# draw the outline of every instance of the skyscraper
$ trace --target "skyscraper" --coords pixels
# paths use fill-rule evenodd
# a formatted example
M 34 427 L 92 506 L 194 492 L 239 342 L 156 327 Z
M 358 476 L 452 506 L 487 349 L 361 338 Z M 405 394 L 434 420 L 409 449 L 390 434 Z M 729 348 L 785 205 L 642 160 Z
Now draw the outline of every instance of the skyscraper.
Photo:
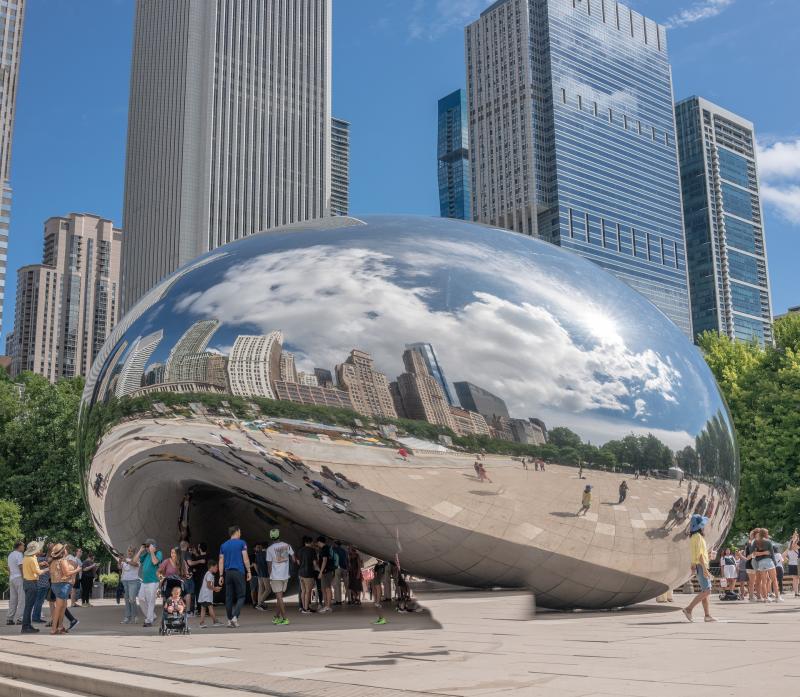
M 471 189 L 470 182 L 468 114 L 466 106 L 466 91 L 459 89 L 440 99 L 438 103 L 438 134 L 437 167 L 440 207 L 440 216 L 471 220 Z
M 145 365 L 163 338 L 163 330 L 159 330 L 146 336 L 137 338 L 132 345 L 125 359 L 116 385 L 115 394 L 118 398 L 129 395 L 142 387 L 143 383 Z
M 188 357 L 198 356 L 204 352 L 211 338 L 216 331 L 220 324 L 219 320 L 212 319 L 198 321 L 192 324 L 175 344 L 171 350 L 167 359 L 164 371 L 164 382 L 182 382 L 187 380 L 182 364 Z M 198 359 L 192 359 L 189 363 L 196 363 Z
M 496 417 L 509 418 L 509 414 L 506 404 L 501 398 L 478 386 L 468 382 L 455 382 L 454 387 L 462 407 L 467 410 L 479 413 L 489 422 Z
M 362 414 L 369 416 L 396 418 L 397 415 L 389 389 L 389 383 L 385 374 L 375 370 L 372 356 L 368 353 L 354 348 L 344 363 L 335 366 L 338 387 L 348 392 L 352 401 L 354 410 Z
M 45 376 L 53 382 L 61 378 L 88 374 L 92 364 L 119 317 L 119 279 L 122 232 L 114 227 L 112 222 L 94 215 L 72 213 L 67 216 L 50 218 L 45 223 L 42 264 L 19 268 L 11 371 L 13 376 L 26 369 Z
M 349 122 L 332 117 L 331 126 L 331 215 L 349 215 L 349 174 L 350 152 L 350 126 Z
M 132 61 L 123 223 L 126 235 L 123 275 L 125 311 L 167 274 L 205 251 L 250 234 L 279 225 L 322 217 L 329 213 L 331 185 L 331 0 L 137 0 Z
M 473 219 L 529 234 L 573 250 L 606 268 L 652 301 L 687 334 L 691 335 L 685 244 L 682 220 L 671 80 L 664 27 L 613 0 L 498 0 L 465 30 L 473 212 Z
M 239 396 L 258 396 L 275 399 L 273 383 L 280 378 L 280 367 L 283 336 L 281 331 L 273 331 L 266 335 L 238 335 L 230 352 L 228 363 L 228 378 L 232 394 Z
M 430 423 L 446 426 L 456 431 L 456 424 L 440 383 L 429 371 L 425 357 L 419 348 L 407 348 L 402 355 L 406 372 L 397 377 L 397 387 L 394 398 L 398 413 L 402 412 L 406 418 L 426 421 Z
M 709 330 L 722 333 L 733 339 L 749 341 L 754 338 L 763 344 L 772 342 L 772 313 L 765 240 L 755 150 L 755 135 L 752 123 L 699 97 L 690 97 L 676 105 L 676 114 L 691 297 L 693 327 L 696 334 Z
M 456 405 L 456 401 L 453 396 L 452 391 L 432 344 L 425 342 L 417 342 L 404 345 L 406 349 L 414 349 L 418 351 L 424 361 L 428 371 L 438 382 L 446 399 L 448 404 L 452 406 Z
M 12 189 L 10 183 L 10 170 L 16 97 L 26 0 L 7 0 L 0 4 L 0 59 L 0 330 L 2 325 L 9 231 L 12 201 Z

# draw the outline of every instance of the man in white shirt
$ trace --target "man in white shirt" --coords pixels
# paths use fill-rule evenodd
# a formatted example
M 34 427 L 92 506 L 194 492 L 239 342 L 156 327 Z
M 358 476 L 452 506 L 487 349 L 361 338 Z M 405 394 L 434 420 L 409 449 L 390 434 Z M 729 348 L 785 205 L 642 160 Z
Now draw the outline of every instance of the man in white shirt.
M 280 625 L 289 625 L 289 621 L 286 617 L 285 606 L 283 597 L 288 585 L 290 570 L 290 560 L 294 555 L 294 551 L 288 543 L 280 541 L 280 529 L 271 529 L 269 538 L 273 541 L 268 548 L 266 553 L 271 589 L 275 593 L 277 602 L 277 613 L 273 620 L 273 624 Z
M 25 600 L 23 589 L 23 579 L 22 570 L 24 543 L 20 541 L 16 542 L 12 551 L 7 558 L 9 573 L 9 601 L 7 619 L 7 625 L 22 624 L 22 620 Z

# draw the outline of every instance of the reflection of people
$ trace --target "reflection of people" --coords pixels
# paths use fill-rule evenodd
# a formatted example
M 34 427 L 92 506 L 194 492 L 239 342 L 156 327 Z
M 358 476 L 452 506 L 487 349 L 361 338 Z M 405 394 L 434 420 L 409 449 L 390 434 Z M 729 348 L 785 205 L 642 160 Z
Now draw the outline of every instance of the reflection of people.
M 709 596 L 711 591 L 712 577 L 709 568 L 709 556 L 704 534 L 704 528 L 709 520 L 703 516 L 696 514 L 691 517 L 690 523 L 691 567 L 699 583 L 700 590 L 687 607 L 682 610 L 687 620 L 693 622 L 692 611 L 698 604 L 702 603 L 705 622 L 713 622 L 717 621 L 710 614 Z
M 587 484 L 584 489 L 582 496 L 581 503 L 581 507 L 576 515 L 585 515 L 591 507 L 592 493 L 592 486 Z
M 398 451 L 397 450 L 399 456 L 405 461 L 407 461 L 409 453 L 406 449 L 401 447 Z
M 623 503 L 627 496 L 628 486 L 624 479 L 619 486 L 619 498 L 618 505 Z

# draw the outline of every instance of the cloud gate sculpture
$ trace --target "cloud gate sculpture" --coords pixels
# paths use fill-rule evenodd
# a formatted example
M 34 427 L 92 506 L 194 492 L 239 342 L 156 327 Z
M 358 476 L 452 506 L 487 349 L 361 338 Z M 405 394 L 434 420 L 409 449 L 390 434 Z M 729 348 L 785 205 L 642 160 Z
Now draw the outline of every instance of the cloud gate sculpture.
M 185 536 L 217 548 L 229 524 L 238 523 L 251 543 L 264 539 L 269 527 L 278 524 L 293 541 L 306 532 L 339 538 L 378 558 L 396 560 L 413 575 L 474 587 L 502 586 L 531 588 L 540 606 L 610 608 L 648 599 L 685 580 L 689 570 L 688 517 L 696 511 L 709 516 L 708 544 L 722 542 L 735 509 L 739 469 L 732 423 L 716 384 L 697 349 L 650 303 L 619 280 L 577 255 L 516 233 L 454 220 L 388 216 L 332 219 L 277 229 L 228 244 L 191 262 L 154 288 L 116 327 L 95 362 L 86 385 L 81 412 L 80 441 L 87 504 L 102 540 L 116 551 L 153 536 L 166 546 Z M 586 486 L 592 487 L 588 508 L 582 508 Z

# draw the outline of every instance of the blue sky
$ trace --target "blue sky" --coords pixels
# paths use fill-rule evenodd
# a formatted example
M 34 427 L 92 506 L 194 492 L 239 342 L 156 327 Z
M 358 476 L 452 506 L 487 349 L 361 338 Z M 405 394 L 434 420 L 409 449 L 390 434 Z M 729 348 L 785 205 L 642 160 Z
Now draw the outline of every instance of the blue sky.
M 121 223 L 133 0 L 28 0 L 12 165 L 14 193 L 3 333 L 12 329 L 16 268 L 40 261 L 44 219 L 74 211 L 91 211 Z M 351 208 L 354 213 L 402 212 L 438 215 L 436 180 L 436 100 L 464 83 L 463 26 L 477 15 L 491 0 L 334 0 L 334 114 L 352 122 Z M 797 243 L 800 227 L 800 86 L 796 68 L 800 4 L 795 0 L 632 0 L 629 4 L 646 15 L 670 25 L 669 41 L 676 99 L 697 93 L 755 122 L 762 148 L 761 172 L 774 311 L 800 304 Z

